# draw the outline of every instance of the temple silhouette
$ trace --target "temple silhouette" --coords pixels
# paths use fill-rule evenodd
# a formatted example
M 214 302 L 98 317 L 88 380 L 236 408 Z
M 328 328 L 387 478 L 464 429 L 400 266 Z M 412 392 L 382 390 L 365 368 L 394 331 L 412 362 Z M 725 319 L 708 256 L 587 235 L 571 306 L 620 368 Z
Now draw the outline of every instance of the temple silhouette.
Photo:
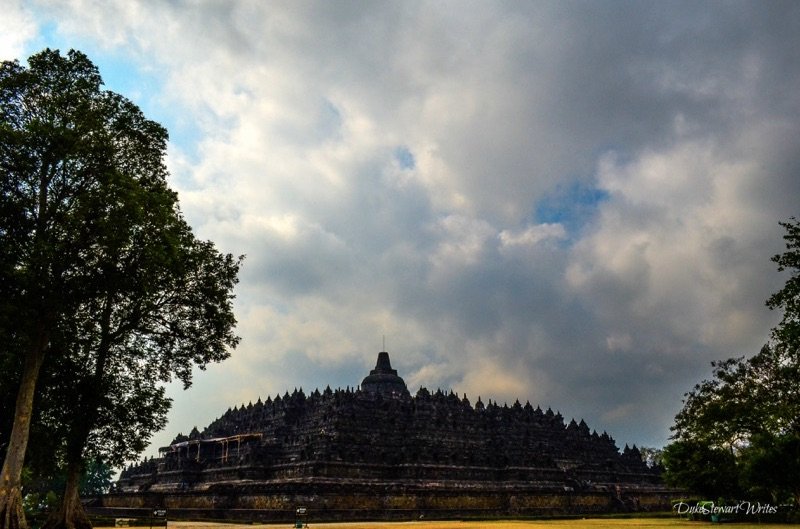
M 511 405 L 469 400 L 451 392 L 419 390 L 412 396 L 385 352 L 379 352 L 376 364 L 357 389 L 316 390 L 307 395 L 301 389 L 229 410 L 202 430 L 175 437 L 171 444 L 158 450 L 161 455 L 124 469 L 112 492 L 95 502 L 94 510 L 118 513 L 130 509 L 168 508 L 173 516 L 250 519 L 263 521 L 288 519 L 300 503 L 319 519 L 412 519 L 416 517 L 495 516 L 667 509 L 675 492 L 662 485 L 658 471 L 647 467 L 635 445 L 620 451 L 609 434 L 593 432 L 583 420 L 566 423 L 560 414 L 516 401 Z

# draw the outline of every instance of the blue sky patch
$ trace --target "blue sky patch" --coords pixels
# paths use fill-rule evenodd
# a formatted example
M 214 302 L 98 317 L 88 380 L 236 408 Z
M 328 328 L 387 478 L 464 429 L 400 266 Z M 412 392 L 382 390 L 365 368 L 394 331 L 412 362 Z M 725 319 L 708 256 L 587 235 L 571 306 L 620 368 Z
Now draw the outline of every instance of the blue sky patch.
M 342 116 L 338 107 L 330 100 L 325 98 L 322 104 L 320 119 L 320 126 L 323 137 L 333 137 L 339 134 L 342 124 Z
M 412 153 L 406 146 L 400 146 L 394 149 L 394 155 L 401 168 L 405 170 L 413 170 L 415 167 L 415 159 Z
M 71 48 L 84 52 L 97 67 L 103 81 L 103 88 L 118 93 L 129 99 L 139 107 L 147 118 L 158 122 L 168 130 L 171 143 L 176 146 L 187 156 L 193 159 L 197 157 L 197 146 L 203 135 L 190 116 L 187 110 L 184 116 L 179 108 L 168 107 L 160 98 L 163 91 L 164 80 L 157 68 L 142 68 L 135 58 L 120 48 L 104 48 L 79 38 L 66 38 L 59 29 L 56 21 L 46 20 L 39 25 L 39 35 L 27 45 L 24 56 L 18 58 L 23 62 L 31 55 L 37 53 L 46 47 L 59 50 L 65 56 Z
M 568 186 L 559 185 L 554 192 L 548 195 L 536 204 L 534 210 L 534 217 L 537 223 L 558 223 L 562 224 L 572 239 L 593 218 L 600 204 L 606 201 L 610 196 L 608 191 L 592 186 L 580 181 L 576 181 Z

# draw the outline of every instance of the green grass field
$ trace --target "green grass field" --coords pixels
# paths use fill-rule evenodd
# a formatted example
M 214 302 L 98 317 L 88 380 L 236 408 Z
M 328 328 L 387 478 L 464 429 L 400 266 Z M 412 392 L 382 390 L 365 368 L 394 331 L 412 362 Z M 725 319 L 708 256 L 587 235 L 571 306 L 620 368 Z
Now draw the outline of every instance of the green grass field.
M 690 529 L 715 528 L 721 525 L 708 522 L 688 521 L 675 518 L 650 518 L 628 519 L 589 518 L 583 519 L 532 521 L 425 521 L 403 522 L 360 522 L 338 523 L 309 523 L 309 529 L 403 529 L 407 528 L 420 529 L 558 529 L 562 528 L 579 529 L 630 529 L 634 528 L 653 529 Z M 168 529 L 243 529 L 247 527 L 251 529 L 271 529 L 279 527 L 290 528 L 293 524 L 248 525 L 201 522 L 168 522 Z M 800 527 L 800 524 L 757 524 L 754 519 L 753 523 L 722 524 L 733 529 L 750 529 L 770 527 L 779 528 Z

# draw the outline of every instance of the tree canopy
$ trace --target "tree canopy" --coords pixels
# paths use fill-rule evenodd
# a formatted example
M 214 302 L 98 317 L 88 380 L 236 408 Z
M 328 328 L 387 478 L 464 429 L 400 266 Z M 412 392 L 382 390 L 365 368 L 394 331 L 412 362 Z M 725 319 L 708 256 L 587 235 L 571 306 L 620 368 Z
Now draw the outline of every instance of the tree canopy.
M 663 457 L 668 481 L 712 498 L 744 496 L 776 502 L 787 501 L 800 502 L 800 322 L 800 223 L 793 217 L 790 222 L 781 223 L 785 230 L 786 251 L 771 258 L 782 272 L 790 272 L 783 288 L 766 300 L 769 308 L 783 311 L 781 321 L 772 331 L 768 341 L 757 354 L 749 358 L 740 357 L 712 363 L 713 377 L 700 383 L 686 395 L 683 408 L 675 418 L 673 442 L 664 449 Z
M 169 188 L 165 163 L 167 131 L 144 116 L 135 104 L 118 94 L 103 89 L 99 71 L 84 54 L 71 50 L 65 58 L 58 51 L 46 50 L 29 58 L 27 68 L 14 61 L 0 64 L 0 286 L 0 335 L 5 339 L 0 361 L 19 374 L 13 420 L 0 478 L 0 529 L 25 527 L 19 487 L 37 397 L 36 428 L 52 434 L 48 448 L 67 472 L 61 510 L 48 524 L 52 527 L 87 526 L 76 495 L 85 460 L 120 465 L 143 450 L 152 432 L 163 426 L 169 403 L 162 384 L 175 377 L 189 386 L 194 368 L 225 359 L 238 342 L 231 300 L 241 260 L 217 251 L 213 243 L 197 239 L 179 211 L 176 193 Z M 5 385 L 0 396 L 7 404 L 9 389 Z

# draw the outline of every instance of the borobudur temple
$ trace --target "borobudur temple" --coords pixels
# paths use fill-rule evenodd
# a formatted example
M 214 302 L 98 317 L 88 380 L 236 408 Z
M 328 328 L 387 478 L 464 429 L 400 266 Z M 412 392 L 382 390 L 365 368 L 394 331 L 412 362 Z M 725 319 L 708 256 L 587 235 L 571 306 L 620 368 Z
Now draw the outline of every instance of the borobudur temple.
M 316 390 L 309 394 L 299 390 L 229 410 L 201 431 L 194 429 L 188 436 L 178 435 L 169 446 L 159 449 L 160 456 L 124 469 L 112 492 L 92 502 L 95 512 L 141 514 L 153 509 L 168 509 L 171 517 L 228 518 L 263 521 L 290 520 L 297 508 L 303 507 L 311 518 L 322 520 L 492 517 L 643 510 L 668 510 L 676 492 L 662 485 L 658 471 L 646 466 L 635 446 L 620 451 L 609 434 L 593 432 L 583 420 L 566 423 L 559 413 L 519 403 L 474 402 L 450 392 L 419 390 L 412 396 L 402 378 L 392 369 L 388 352 L 379 352 L 376 366 L 356 389 Z

